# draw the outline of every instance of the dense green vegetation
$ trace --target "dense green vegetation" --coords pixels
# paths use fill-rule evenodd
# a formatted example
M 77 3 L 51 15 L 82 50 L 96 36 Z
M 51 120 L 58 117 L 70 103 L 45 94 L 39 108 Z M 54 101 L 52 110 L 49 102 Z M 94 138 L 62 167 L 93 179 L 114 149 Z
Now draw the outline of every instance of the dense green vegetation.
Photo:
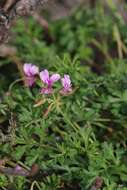
M 8 158 L 6 168 L 10 167 L 14 168 L 16 163 L 26 169 L 30 170 L 32 166 L 40 170 L 34 175 L 28 176 L 22 176 L 0 175 L 0 189 L 26 190 L 30 189 L 49 190 L 90 190 L 97 189 L 110 190 L 127 190 L 127 149 L 126 145 L 127 127 L 127 67 L 126 58 L 127 52 L 126 48 L 127 38 L 127 26 L 119 15 L 115 12 L 108 14 L 105 13 L 103 8 L 99 6 L 94 10 L 80 8 L 69 18 L 65 18 L 50 24 L 50 29 L 47 37 L 42 27 L 31 18 L 25 21 L 20 19 L 12 33 L 12 41 L 10 44 L 17 48 L 16 58 L 9 56 L 0 60 L 0 139 L 0 160 Z M 58 73 L 62 76 L 65 74 L 69 74 L 72 81 L 72 92 L 65 97 L 58 92 L 60 88 L 59 84 L 55 85 L 55 92 L 50 95 L 44 95 L 40 94 L 40 81 L 32 88 L 27 87 L 23 84 L 21 73 L 14 64 L 17 57 L 23 63 L 32 63 L 38 65 L 41 70 L 47 69 L 52 73 Z

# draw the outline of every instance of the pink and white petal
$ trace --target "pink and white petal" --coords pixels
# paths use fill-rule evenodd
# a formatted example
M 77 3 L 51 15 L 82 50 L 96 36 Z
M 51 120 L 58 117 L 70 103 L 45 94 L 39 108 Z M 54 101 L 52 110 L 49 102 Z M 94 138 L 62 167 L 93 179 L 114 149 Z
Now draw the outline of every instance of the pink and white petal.
M 70 76 L 68 75 L 64 75 L 64 78 L 61 79 L 62 86 L 66 89 L 72 88 L 70 87 L 72 86 L 71 83 Z
M 45 71 L 41 71 L 40 74 L 40 78 L 44 83 L 48 85 L 49 81 L 49 74 L 48 70 L 43 70 Z
M 71 84 L 70 76 L 65 74 L 64 77 L 65 80 L 67 84 Z
M 30 69 L 30 71 L 31 75 L 35 75 L 39 73 L 39 69 L 36 65 L 32 65 Z
M 61 80 L 61 81 L 63 88 L 66 84 L 66 81 L 63 77 Z
M 30 76 L 31 75 L 30 72 L 31 64 L 29 63 L 25 63 L 23 67 L 24 72 L 26 76 Z
M 59 74 L 53 74 L 50 78 L 51 83 L 53 83 L 57 81 L 61 78 Z

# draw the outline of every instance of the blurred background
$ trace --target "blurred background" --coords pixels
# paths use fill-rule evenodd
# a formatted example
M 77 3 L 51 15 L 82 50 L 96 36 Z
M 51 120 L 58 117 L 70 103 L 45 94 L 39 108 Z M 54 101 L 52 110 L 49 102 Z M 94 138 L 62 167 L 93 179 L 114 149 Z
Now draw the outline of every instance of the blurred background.
M 47 66 L 52 67 L 57 56 L 63 57 L 65 53 L 72 57 L 78 56 L 82 64 L 88 69 L 100 75 L 109 71 L 109 66 L 116 69 L 116 65 L 122 60 L 122 64 L 126 62 L 127 48 L 126 46 L 127 42 L 127 21 L 126 0 L 55 0 L 45 2 L 43 7 L 36 11 L 31 16 L 27 16 L 23 18 L 19 18 L 14 21 L 9 34 L 9 38 L 8 42 L 0 46 L 0 77 L 1 81 L 0 88 L 0 93 L 7 89 L 8 85 L 15 79 L 23 76 L 22 69 L 22 64 L 25 62 L 30 62 L 43 65 L 43 67 Z M 5 2 L 1 0 L 1 7 Z

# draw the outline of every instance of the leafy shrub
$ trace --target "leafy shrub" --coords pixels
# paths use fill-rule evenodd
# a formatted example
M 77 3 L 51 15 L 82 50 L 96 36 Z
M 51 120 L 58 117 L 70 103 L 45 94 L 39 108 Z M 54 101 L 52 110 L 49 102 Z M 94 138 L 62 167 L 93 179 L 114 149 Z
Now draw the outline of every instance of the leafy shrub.
M 14 167 L 15 163 L 32 172 L 31 168 L 38 166 L 39 170 L 36 175 L 24 176 L 15 176 L 7 177 L 1 174 L 0 181 L 0 188 L 6 189 L 7 188 L 18 190 L 23 189 L 36 189 L 55 190 L 80 189 L 85 190 L 94 188 L 98 189 L 96 182 L 98 178 L 102 184 L 98 188 L 105 190 L 125 190 L 127 186 L 126 147 L 126 136 L 127 132 L 126 128 L 127 102 L 127 84 L 126 55 L 119 55 L 117 44 L 117 38 L 113 39 L 113 31 L 119 32 L 119 28 L 123 30 L 120 33 L 126 44 L 126 26 L 117 18 L 114 29 L 113 25 L 114 21 L 111 15 L 106 17 L 103 12 L 100 6 L 99 8 L 93 11 L 79 10 L 70 18 L 58 21 L 52 24 L 50 30 L 51 34 L 55 37 L 55 43 L 51 44 L 47 44 L 44 38 L 42 28 L 37 25 L 31 18 L 27 21 L 28 27 L 24 27 L 23 21 L 19 21 L 14 32 L 15 36 L 13 43 L 17 48 L 17 56 L 24 62 L 36 63 L 41 70 L 46 69 L 54 73 L 58 73 L 62 76 L 67 73 L 72 81 L 72 92 L 68 96 L 64 96 L 59 93 L 60 88 L 59 84 L 55 84 L 56 91 L 50 95 L 40 94 L 40 89 L 41 83 L 37 79 L 37 84 L 31 88 L 25 87 L 22 79 L 16 80 L 8 86 L 12 79 L 17 79 L 19 75 L 16 70 L 9 74 L 9 78 L 2 73 L 3 78 L 0 89 L 2 93 L 0 104 L 0 134 L 1 138 L 0 149 L 0 160 L 6 157 L 10 159 L 6 167 L 10 166 Z M 91 61 L 97 63 L 96 55 L 103 55 L 105 71 L 101 72 L 101 75 L 91 71 Z M 101 59 L 97 64 L 99 69 L 103 61 Z M 110 52 L 114 46 L 115 56 Z M 5 60 L 10 64 L 11 60 Z M 100 40 L 96 40 L 98 35 Z M 101 40 L 105 40 L 103 44 Z M 99 49 L 99 53 L 95 52 Z M 7 66 L 1 66 L 2 68 Z

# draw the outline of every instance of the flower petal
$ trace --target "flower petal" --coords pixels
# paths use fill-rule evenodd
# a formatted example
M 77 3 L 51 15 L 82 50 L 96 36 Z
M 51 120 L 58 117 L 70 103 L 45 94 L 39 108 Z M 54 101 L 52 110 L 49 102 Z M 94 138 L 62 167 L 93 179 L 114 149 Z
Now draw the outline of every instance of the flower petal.
M 39 69 L 36 65 L 32 65 L 30 69 L 30 71 L 31 75 L 35 75 L 39 73 Z
M 50 81 L 52 84 L 60 79 L 60 75 L 58 74 L 54 74 L 50 77 Z
M 68 82 L 69 86 L 71 83 L 70 76 L 66 74 L 65 73 L 64 78 L 67 84 Z
M 26 76 L 31 76 L 30 71 L 31 65 L 33 65 L 29 63 L 25 63 L 23 67 L 24 72 Z
M 61 79 L 62 84 L 64 88 L 64 89 L 68 91 L 71 87 L 72 86 L 71 83 L 70 76 L 68 75 L 64 75 L 64 78 Z
M 40 72 L 40 78 L 44 83 L 48 85 L 49 81 L 49 74 L 48 70 L 44 69 L 46 70 Z

